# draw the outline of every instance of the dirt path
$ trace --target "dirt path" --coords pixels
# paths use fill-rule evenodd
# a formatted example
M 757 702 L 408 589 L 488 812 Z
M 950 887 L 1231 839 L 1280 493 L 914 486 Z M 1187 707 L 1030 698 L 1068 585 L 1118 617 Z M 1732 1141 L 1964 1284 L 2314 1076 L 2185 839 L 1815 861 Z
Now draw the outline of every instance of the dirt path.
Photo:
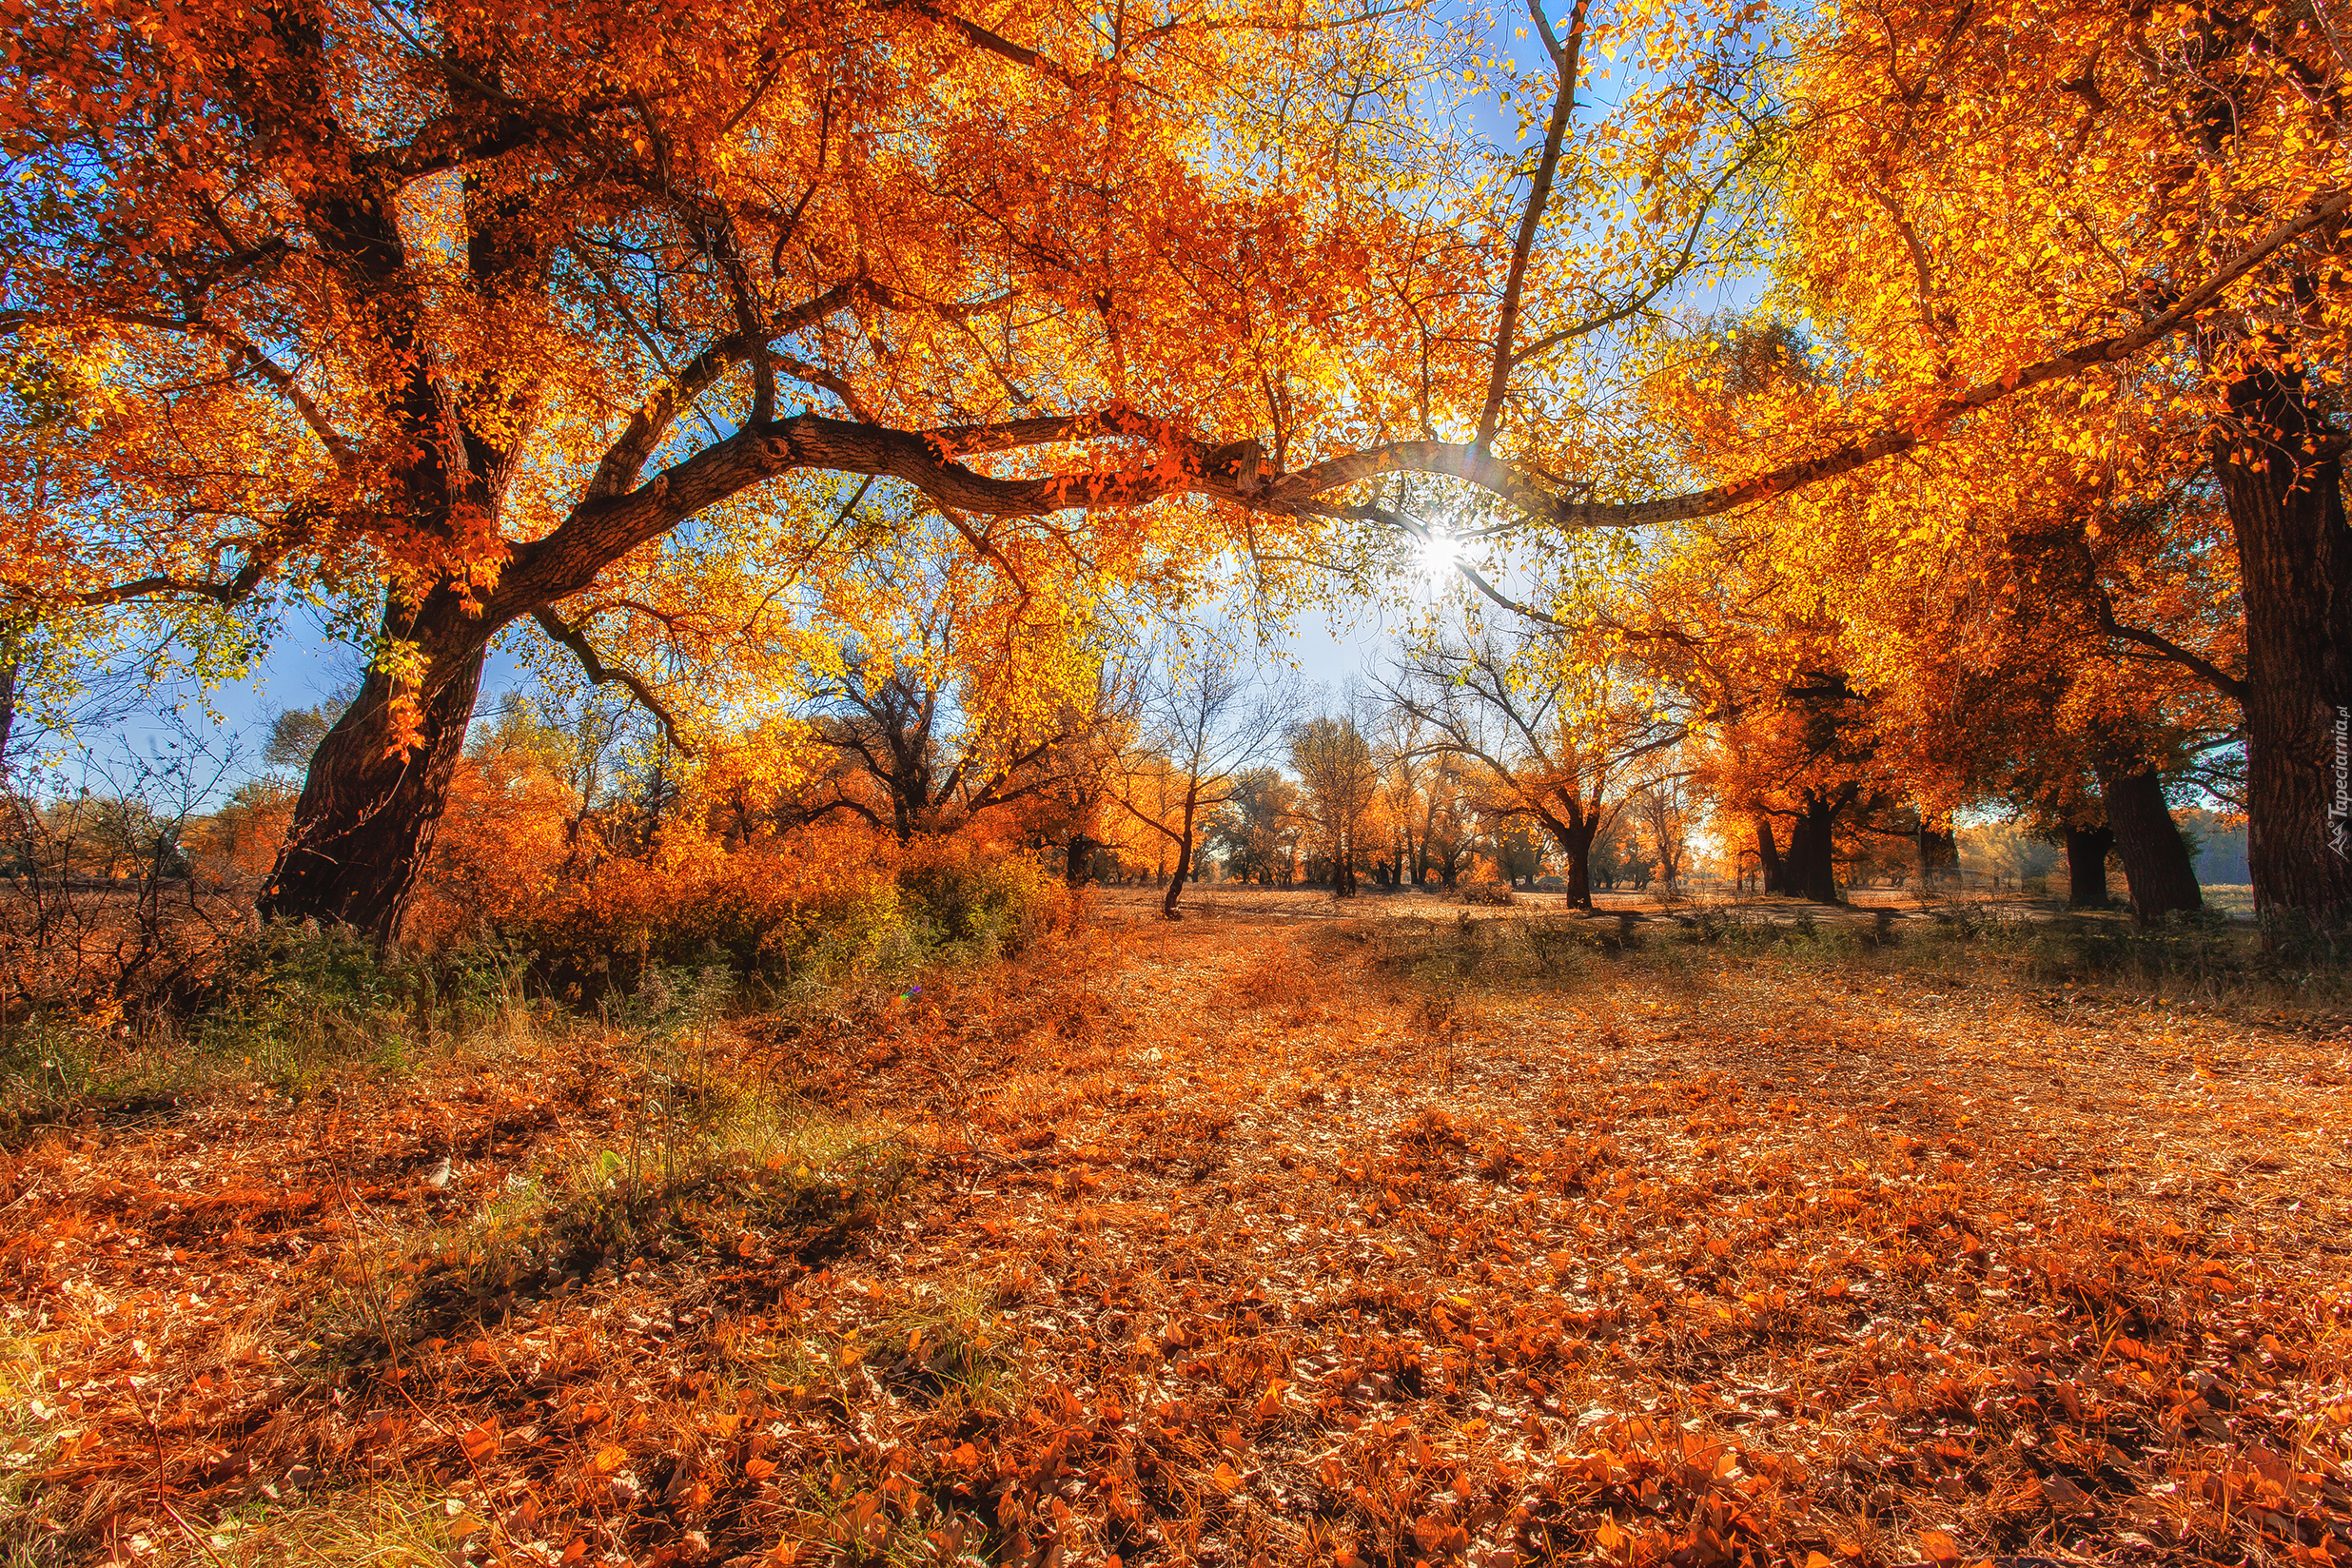
M 1900 1562 L 2036 1555 L 2059 1560 L 2324 1561 L 2352 1550 L 2344 1324 L 2352 1209 L 2344 1038 L 2014 986 L 1969 960 L 1742 958 L 1704 947 L 1546 961 L 1510 924 L 1255 917 L 1238 909 L 1179 925 L 1110 922 L 997 978 L 968 974 L 817 1029 L 753 1030 L 730 1049 L 857 1128 L 899 1127 L 925 1173 L 833 1250 L 751 1214 L 631 1265 L 514 1295 L 480 1325 L 406 1345 L 397 1366 L 317 1333 L 316 1293 L 343 1247 L 335 1202 L 165 1212 L 167 1171 L 289 1172 L 274 1190 L 344 1190 L 461 1226 L 551 1144 L 609 1124 L 627 1064 L 585 1055 L 366 1091 L 265 1125 L 226 1112 L 39 1152 L 11 1194 L 49 1238 L 15 1257 L 10 1313 L 48 1381 L 39 1472 L 80 1497 L 82 1558 L 229 1558 L 389 1496 L 431 1550 L 481 1560 L 1180 1562 Z M 451 1137 L 464 1148 L 453 1194 L 418 1197 L 415 1173 Z M 152 1495 L 197 1523 L 251 1516 L 198 1554 Z M 295 1157 L 336 1119 L 344 1152 Z

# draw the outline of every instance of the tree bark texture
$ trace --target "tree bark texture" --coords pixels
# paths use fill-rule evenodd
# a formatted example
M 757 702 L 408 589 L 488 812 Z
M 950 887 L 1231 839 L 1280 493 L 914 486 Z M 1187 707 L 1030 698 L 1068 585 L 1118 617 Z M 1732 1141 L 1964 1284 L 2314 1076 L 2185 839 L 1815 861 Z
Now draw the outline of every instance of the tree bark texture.
M 263 919 L 345 925 L 366 932 L 380 944 L 394 943 L 447 801 L 480 688 L 486 639 L 480 620 L 465 617 L 451 595 L 437 591 L 414 618 L 403 617 L 386 630 L 419 642 L 427 661 L 419 701 L 421 744 L 402 753 L 394 749 L 394 681 L 382 668 L 370 668 L 359 694 L 323 738 L 310 764 L 288 833 L 257 908 Z
M 2129 771 L 2105 767 L 2099 770 L 2108 826 L 2125 871 L 2134 918 L 2143 926 L 2160 925 L 2169 913 L 2197 911 L 2204 906 L 2186 845 L 2173 819 L 2164 794 L 2161 774 L 2146 767 Z
M 2248 863 L 2258 911 L 2300 910 L 2321 923 L 2337 924 L 2352 913 L 2352 530 L 2348 530 L 2342 487 L 2344 435 L 2331 429 L 2298 379 L 2265 368 L 2242 378 L 2230 390 L 2231 423 L 2214 440 L 2214 461 L 2237 543 L 2244 610 L 2246 659 L 2243 690 L 2247 753 Z
M 1176 866 L 1168 883 L 1162 909 L 1163 916 L 1169 920 L 1179 919 L 1178 903 L 1184 888 L 1190 878 L 1193 855 L 1193 813 L 1188 802 L 1184 820 L 1184 830 L 1179 842 Z
M 1833 833 L 1837 800 L 1807 789 L 1792 833 L 1790 848 L 1782 868 L 1785 892 L 1815 902 L 1835 904 L 1838 900 L 1833 856 Z
M 1760 865 L 1760 882 L 1762 892 L 1767 894 L 1779 894 L 1787 892 L 1784 860 L 1778 849 L 1773 825 L 1769 817 L 1760 815 L 1755 819 L 1756 843 Z
M 1555 834 L 1567 860 L 1566 901 L 1568 906 L 1589 911 L 1593 908 L 1591 867 L 1591 852 L 1599 825 L 1597 821 L 1588 821 L 1582 824 L 1555 827 Z
M 1941 828 L 1923 822 L 1915 834 L 1923 891 L 1939 882 L 1955 883 L 1960 879 L 1960 871 L 1956 834 L 1949 825 Z

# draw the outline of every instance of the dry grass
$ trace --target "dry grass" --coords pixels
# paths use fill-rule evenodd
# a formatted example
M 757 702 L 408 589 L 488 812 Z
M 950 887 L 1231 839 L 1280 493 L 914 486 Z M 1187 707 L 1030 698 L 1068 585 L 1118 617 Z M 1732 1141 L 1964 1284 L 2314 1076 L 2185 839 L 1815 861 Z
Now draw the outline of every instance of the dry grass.
M 56 1134 L 16 1156 L 0 1265 L 20 1395 L 8 1547 L 20 1561 L 1264 1562 L 1893 1562 L 2001 1555 L 2137 1561 L 2323 1562 L 2352 1549 L 2346 1462 L 2347 1039 L 2335 1018 L 2049 983 L 1959 949 L 1564 943 L 1517 925 L 1227 919 L 1171 927 L 1100 927 L 998 970 L 934 976 L 911 998 L 720 1026 L 655 1052 L 620 1031 L 539 1032 L 330 1084 L 303 1101 L 223 1092 L 160 1118 Z M 661 1223 L 596 1227 L 633 1148 Z

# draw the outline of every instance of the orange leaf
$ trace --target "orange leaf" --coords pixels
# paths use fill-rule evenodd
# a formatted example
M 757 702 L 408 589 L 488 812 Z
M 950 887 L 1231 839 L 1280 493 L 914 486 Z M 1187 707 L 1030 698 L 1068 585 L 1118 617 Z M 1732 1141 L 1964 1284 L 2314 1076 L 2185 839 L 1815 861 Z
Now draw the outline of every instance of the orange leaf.
M 617 1444 L 608 1444 L 596 1455 L 594 1462 L 598 1472 L 608 1474 L 617 1469 L 628 1460 L 627 1451 Z
M 498 1452 L 500 1441 L 500 1430 L 497 1419 L 493 1416 L 474 1428 L 460 1435 L 459 1440 L 462 1451 L 469 1463 L 479 1463 Z
M 1227 1462 L 1221 1462 L 1212 1476 L 1212 1480 L 1221 1491 L 1229 1493 L 1239 1488 L 1242 1479 L 1237 1471 Z
M 1257 1414 L 1261 1420 L 1271 1419 L 1281 1411 L 1285 1384 L 1279 1379 L 1271 1382 L 1258 1403 Z
M 745 1462 L 744 1473 L 747 1479 L 755 1480 L 763 1479 L 774 1473 L 777 1467 L 774 1461 L 762 1459 L 755 1459 Z

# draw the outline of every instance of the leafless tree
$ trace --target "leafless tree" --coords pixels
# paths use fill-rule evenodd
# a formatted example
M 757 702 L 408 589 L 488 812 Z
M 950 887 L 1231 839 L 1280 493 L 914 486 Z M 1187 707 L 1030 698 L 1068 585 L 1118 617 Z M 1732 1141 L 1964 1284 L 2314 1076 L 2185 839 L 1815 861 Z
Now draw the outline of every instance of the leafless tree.
M 1163 646 L 1143 678 L 1135 743 L 1114 799 L 1132 819 L 1170 846 L 1175 863 L 1161 908 L 1166 918 L 1176 919 L 1180 896 L 1190 876 L 1204 819 L 1233 797 L 1238 774 L 1266 755 L 1298 705 L 1295 682 L 1284 676 L 1263 676 L 1239 657 L 1230 638 L 1212 633 Z

